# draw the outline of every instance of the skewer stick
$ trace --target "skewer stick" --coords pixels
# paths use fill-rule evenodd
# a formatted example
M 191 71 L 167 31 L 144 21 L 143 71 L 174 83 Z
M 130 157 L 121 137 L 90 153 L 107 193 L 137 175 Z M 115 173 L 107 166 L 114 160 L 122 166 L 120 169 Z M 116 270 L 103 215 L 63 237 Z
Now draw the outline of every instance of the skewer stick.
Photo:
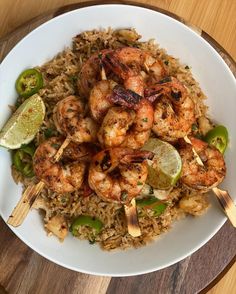
M 137 237 L 141 235 L 141 231 L 139 225 L 138 219 L 136 206 L 136 202 L 135 198 L 133 198 L 130 203 L 129 205 L 124 205 L 124 207 L 127 223 L 128 233 L 133 237 Z M 104 67 L 102 65 L 101 68 L 101 79 L 103 80 L 107 80 L 107 78 Z
M 64 149 L 68 146 L 71 141 L 72 140 L 68 137 L 67 137 L 62 144 L 58 150 L 54 157 L 54 161 L 57 162 L 59 160 L 63 153 Z
M 30 209 L 37 197 L 40 192 L 43 188 L 45 184 L 41 181 L 37 184 L 32 186 L 28 186 L 17 205 L 14 209 L 12 213 L 9 217 L 7 223 L 12 226 L 16 227 L 22 224 L 23 221 L 27 215 Z
M 218 200 L 226 215 L 230 221 L 233 226 L 236 227 L 236 207 L 233 200 L 230 196 L 228 192 L 229 191 L 222 190 L 217 187 L 215 187 L 211 189 L 217 197 Z M 192 147 L 192 149 L 195 156 L 196 160 L 199 165 L 204 166 L 204 165 L 200 157 L 195 150 L 193 146 Z M 185 136 L 184 139 L 186 142 L 192 145 L 191 143 L 191 142 L 187 136 Z
M 106 74 L 102 61 L 102 57 L 98 57 L 100 58 L 100 64 L 101 72 L 100 70 L 101 80 L 107 80 L 107 78 Z
M 27 215 L 29 211 L 36 199 L 39 193 L 41 192 L 45 185 L 44 182 L 41 181 L 35 185 L 28 186 L 21 197 L 21 198 L 14 209 L 12 213 L 9 217 L 7 223 L 15 227 L 21 225 Z M 59 160 L 63 153 L 63 150 L 67 147 L 71 140 L 67 137 L 57 152 L 54 157 L 55 162 Z
M 137 215 L 136 202 L 135 198 L 133 198 L 130 203 L 129 205 L 124 205 L 125 213 L 127 221 L 128 233 L 133 237 L 137 237 L 141 235 L 141 231 L 140 229 Z
M 230 221 L 232 225 L 236 228 L 236 207 L 233 201 L 228 192 L 229 191 L 222 190 L 217 187 L 212 188 L 212 190 L 217 197 L 222 207 Z
M 103 80 L 107 80 L 107 78 L 104 67 L 102 65 L 101 70 L 101 79 Z

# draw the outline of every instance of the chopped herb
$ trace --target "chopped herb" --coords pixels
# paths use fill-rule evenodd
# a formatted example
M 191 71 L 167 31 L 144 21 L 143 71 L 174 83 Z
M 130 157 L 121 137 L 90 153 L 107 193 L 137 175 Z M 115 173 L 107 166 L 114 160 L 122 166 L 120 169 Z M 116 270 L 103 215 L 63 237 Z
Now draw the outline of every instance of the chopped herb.
M 143 118 L 142 121 L 144 122 L 148 122 L 148 118 Z
M 68 107 L 67 112 L 74 112 L 74 110 L 70 108 L 69 109 Z
M 49 138 L 53 136 L 54 135 L 53 132 L 54 132 L 52 128 L 49 128 L 45 130 L 44 133 L 45 138 Z
M 124 201 L 125 201 L 128 195 L 129 194 L 125 191 L 123 192 L 122 192 L 121 196 L 121 200 Z
M 188 65 L 187 66 L 186 64 L 185 69 L 190 69 Z
M 195 124 L 192 124 L 192 131 L 197 131 L 198 129 L 198 128 L 197 124 L 193 123 Z
M 60 147 L 60 145 L 55 143 L 52 143 L 51 146 L 52 147 L 56 149 L 59 149 Z
M 70 76 L 69 75 L 69 79 L 72 83 L 76 83 L 78 79 L 78 77 L 74 75 Z
M 143 185 L 143 183 L 138 181 L 137 185 Z
M 61 199 L 62 204 L 63 203 L 67 202 L 67 198 L 63 197 Z
M 165 60 L 164 62 L 167 66 L 169 63 L 169 61 Z
M 194 135 L 197 139 L 203 140 L 203 136 L 199 133 L 198 133 Z
M 158 82 L 158 84 L 163 84 L 164 83 L 171 82 L 172 81 L 171 77 L 167 77 L 163 79 Z

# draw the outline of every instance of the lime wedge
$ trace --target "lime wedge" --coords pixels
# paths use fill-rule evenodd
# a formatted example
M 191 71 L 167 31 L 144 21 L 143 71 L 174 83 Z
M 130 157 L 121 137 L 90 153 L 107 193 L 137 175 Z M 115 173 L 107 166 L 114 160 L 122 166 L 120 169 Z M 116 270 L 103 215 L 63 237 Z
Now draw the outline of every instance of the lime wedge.
M 32 141 L 44 119 L 45 113 L 45 106 L 43 101 L 39 95 L 35 94 L 23 102 L 16 111 L 10 118 L 4 126 L 0 132 L 0 145 L 9 149 L 15 149 L 19 148 L 23 144 L 27 144 Z
M 177 150 L 170 144 L 164 141 L 154 138 L 150 138 L 142 148 L 144 150 L 151 151 L 155 154 L 153 159 L 148 161 L 148 171 L 147 184 L 151 185 L 153 188 L 165 190 L 169 189 L 175 185 L 180 176 L 182 167 L 182 163 L 181 158 Z

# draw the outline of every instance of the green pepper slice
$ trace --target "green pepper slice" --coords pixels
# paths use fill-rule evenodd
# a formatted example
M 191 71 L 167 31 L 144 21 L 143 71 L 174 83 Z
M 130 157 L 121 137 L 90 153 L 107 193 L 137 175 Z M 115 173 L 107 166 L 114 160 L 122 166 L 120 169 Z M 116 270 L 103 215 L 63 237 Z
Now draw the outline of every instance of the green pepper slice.
M 34 175 L 32 161 L 28 162 L 24 162 L 24 158 L 27 156 L 29 156 L 32 158 L 35 151 L 35 146 L 32 144 L 28 144 L 30 145 L 25 145 L 18 149 L 13 153 L 13 164 L 17 170 L 21 172 L 24 176 L 29 177 L 33 177 Z
M 223 154 L 224 154 L 228 144 L 228 132 L 226 128 L 222 125 L 218 125 L 213 129 L 209 131 L 206 135 L 204 139 L 208 144 L 215 147 Z
M 88 226 L 94 229 L 95 229 L 97 234 L 100 233 L 101 230 L 103 226 L 103 223 L 98 219 L 94 217 L 84 215 L 80 215 L 80 216 L 76 218 L 73 222 L 71 226 L 71 231 L 74 236 L 76 236 L 79 228 L 81 226 Z
M 27 98 L 38 92 L 39 89 L 43 87 L 43 78 L 41 73 L 37 70 L 33 68 L 32 69 L 28 69 L 22 72 L 17 79 L 15 85 L 17 93 L 22 97 Z
M 153 210 L 154 212 L 154 216 L 158 216 L 162 214 L 165 210 L 167 206 L 166 204 L 162 202 L 154 196 L 152 196 L 142 199 L 140 199 L 136 200 L 137 207 L 138 206 L 144 208 Z

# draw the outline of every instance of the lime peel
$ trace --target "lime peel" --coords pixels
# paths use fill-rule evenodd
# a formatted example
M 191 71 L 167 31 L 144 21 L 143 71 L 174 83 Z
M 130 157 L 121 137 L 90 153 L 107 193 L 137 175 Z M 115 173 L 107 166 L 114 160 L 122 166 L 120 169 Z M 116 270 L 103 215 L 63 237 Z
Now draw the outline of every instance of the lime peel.
M 20 148 L 22 144 L 27 144 L 32 141 L 39 129 L 44 119 L 45 113 L 45 106 L 43 101 L 39 95 L 35 94 L 29 98 L 24 101 L 10 118 L 3 127 L 0 133 L 0 145 L 6 148 L 11 149 L 15 149 Z

